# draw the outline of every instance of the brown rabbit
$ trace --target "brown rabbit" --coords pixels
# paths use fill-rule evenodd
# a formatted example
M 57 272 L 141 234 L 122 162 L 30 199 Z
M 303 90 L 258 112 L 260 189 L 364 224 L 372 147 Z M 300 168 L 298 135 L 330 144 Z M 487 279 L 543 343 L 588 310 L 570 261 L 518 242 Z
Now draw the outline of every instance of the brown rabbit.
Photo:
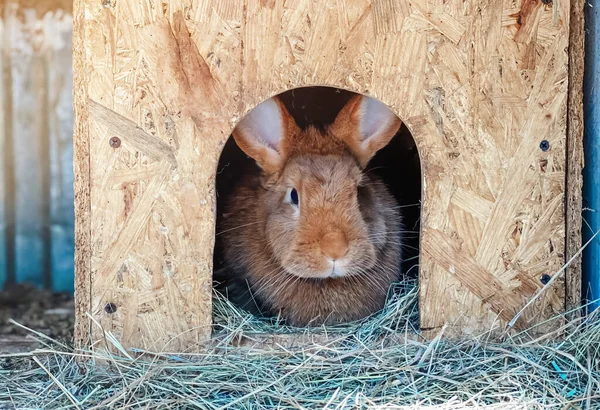
M 401 122 L 393 112 L 380 102 L 357 94 L 342 109 L 332 124 L 324 132 L 312 127 L 301 130 L 278 98 L 269 99 L 255 108 L 242 120 L 233 133 L 236 143 L 249 156 L 256 160 L 260 170 L 245 176 L 231 195 L 224 217 L 222 236 L 225 268 L 248 284 L 254 296 L 269 313 L 279 315 L 291 325 L 300 326 L 338 323 L 364 318 L 383 307 L 389 287 L 398 277 L 400 258 L 400 235 L 401 221 L 397 204 L 383 183 L 363 169 L 375 153 L 386 145 L 399 129 Z

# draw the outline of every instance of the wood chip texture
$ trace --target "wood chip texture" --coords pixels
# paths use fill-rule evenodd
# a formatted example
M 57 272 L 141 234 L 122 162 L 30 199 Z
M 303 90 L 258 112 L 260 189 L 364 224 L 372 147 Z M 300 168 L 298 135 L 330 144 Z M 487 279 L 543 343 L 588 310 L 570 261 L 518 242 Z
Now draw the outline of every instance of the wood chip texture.
M 261 101 L 291 88 L 319 85 L 337 87 L 373 96 L 390 106 L 409 127 L 419 147 L 423 175 L 420 283 L 420 321 L 425 334 L 435 335 L 447 322 L 446 336 L 475 335 L 508 322 L 543 285 L 541 277 L 558 271 L 565 259 L 565 191 L 570 1 L 562 0 L 547 4 L 539 0 L 351 0 L 249 0 L 242 2 L 230 0 L 117 1 L 75 0 L 76 142 L 78 237 L 78 294 L 92 317 L 126 346 L 184 351 L 210 336 L 212 256 L 215 232 L 215 172 L 221 149 L 238 121 Z M 517 321 L 517 329 L 539 322 L 565 310 L 565 283 L 562 277 Z M 89 335 L 88 341 L 102 341 L 106 337 L 97 326 L 80 319 L 79 335 Z M 115 136 L 122 142 L 116 149 L 108 142 Z

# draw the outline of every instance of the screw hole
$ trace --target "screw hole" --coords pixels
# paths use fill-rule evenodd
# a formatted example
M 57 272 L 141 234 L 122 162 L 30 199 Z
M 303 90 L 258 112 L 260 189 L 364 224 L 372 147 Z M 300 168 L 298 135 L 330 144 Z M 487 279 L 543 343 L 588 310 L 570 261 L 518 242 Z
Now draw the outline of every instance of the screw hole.
M 113 303 L 108 303 L 105 307 L 105 311 L 110 314 L 115 313 L 117 310 L 117 306 Z
M 109 141 L 109 145 L 113 148 L 118 148 L 121 146 L 121 142 L 120 138 L 116 137 L 111 137 Z

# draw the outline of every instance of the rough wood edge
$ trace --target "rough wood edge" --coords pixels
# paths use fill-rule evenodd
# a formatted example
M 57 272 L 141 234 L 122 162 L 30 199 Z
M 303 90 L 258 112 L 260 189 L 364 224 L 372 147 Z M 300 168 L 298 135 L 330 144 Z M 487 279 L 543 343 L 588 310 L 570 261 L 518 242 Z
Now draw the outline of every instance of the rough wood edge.
M 91 250 L 90 246 L 91 234 L 91 226 L 90 213 L 91 209 L 90 184 L 89 128 L 88 119 L 88 93 L 87 86 L 89 79 L 86 53 L 85 4 L 85 0 L 74 0 L 73 17 L 73 92 L 74 124 L 73 147 L 74 175 L 75 221 L 75 320 L 74 341 L 75 347 L 83 347 L 88 343 L 91 324 L 86 314 L 91 309 Z
M 584 165 L 583 144 L 583 92 L 585 27 L 584 26 L 585 19 L 584 14 L 585 0 L 571 0 L 570 9 L 569 49 L 568 98 L 567 127 L 566 192 L 565 243 L 565 261 L 569 260 L 582 246 L 582 170 Z M 581 305 L 582 269 L 581 255 L 575 259 L 566 272 L 566 303 L 567 312 Z

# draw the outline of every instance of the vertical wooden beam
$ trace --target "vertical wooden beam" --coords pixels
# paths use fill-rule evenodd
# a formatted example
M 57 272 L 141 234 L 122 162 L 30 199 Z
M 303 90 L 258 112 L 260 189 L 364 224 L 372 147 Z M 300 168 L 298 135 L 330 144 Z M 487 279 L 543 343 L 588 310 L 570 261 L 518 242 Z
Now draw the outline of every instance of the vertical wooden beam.
M 91 209 L 90 186 L 90 160 L 88 110 L 88 86 L 90 79 L 88 65 L 87 42 L 87 29 L 85 23 L 85 0 L 75 0 L 73 11 L 73 68 L 74 72 L 73 99 L 75 117 L 74 134 L 74 179 L 75 201 L 75 312 L 76 316 L 74 338 L 75 345 L 80 347 L 90 342 L 91 320 L 86 316 L 91 310 Z
M 567 162 L 566 185 L 566 216 L 565 221 L 566 245 L 565 262 L 578 252 L 582 244 L 582 173 L 584 157 L 583 148 L 583 133 L 584 125 L 583 102 L 583 89 L 585 42 L 585 23 L 584 11 L 586 0 L 571 0 L 570 9 L 569 56 L 569 83 L 567 125 Z M 569 267 L 566 272 L 566 309 L 571 310 L 581 305 L 582 277 L 582 262 L 580 256 Z

